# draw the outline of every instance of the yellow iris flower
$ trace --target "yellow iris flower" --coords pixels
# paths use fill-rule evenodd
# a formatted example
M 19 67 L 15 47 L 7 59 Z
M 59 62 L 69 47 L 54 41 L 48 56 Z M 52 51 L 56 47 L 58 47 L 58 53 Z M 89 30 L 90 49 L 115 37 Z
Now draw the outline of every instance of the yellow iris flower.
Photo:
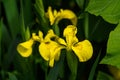
M 66 46 L 66 50 L 69 51 L 69 50 L 73 50 L 76 55 L 81 63 L 82 62 L 89 60 L 92 56 L 93 52 L 93 48 L 91 44 L 88 40 L 83 40 L 85 41 L 78 42 L 78 38 L 76 37 L 77 29 L 74 25 L 68 25 L 64 30 L 63 35 L 66 39 L 66 44 L 64 40 L 58 40 L 59 43 L 65 45 Z
M 74 12 L 70 11 L 72 10 L 65 9 L 67 10 L 59 9 L 61 10 L 57 12 L 57 10 L 52 11 L 52 8 L 50 7 L 48 7 L 48 10 L 46 14 L 47 16 L 50 20 L 50 24 L 53 25 L 54 23 L 58 24 L 59 21 L 63 19 L 69 19 L 72 23 L 72 24 L 76 26 L 77 22 L 77 17 Z
M 77 36 L 76 38 L 77 28 L 73 25 L 68 25 L 64 30 L 63 35 L 66 39 L 66 43 L 64 39 L 60 38 L 56 35 L 54 33 L 52 29 L 50 29 L 45 37 L 43 39 L 43 34 L 40 30 L 37 36 L 34 32 L 32 35 L 32 38 L 29 40 L 25 42 L 18 44 L 17 49 L 17 50 L 20 54 L 21 56 L 26 57 L 30 56 L 30 55 L 32 52 L 32 46 L 35 41 L 36 41 L 40 42 L 39 49 L 40 54 L 43 58 L 44 60 L 49 61 L 49 66 L 52 67 L 54 66 L 54 61 L 60 60 L 59 59 L 61 51 L 61 49 L 66 49 L 68 51 L 73 50 L 76 55 L 78 58 L 80 62 L 82 62 L 86 61 L 90 59 L 93 53 L 93 49 L 91 43 L 87 40 L 85 40 L 81 42 L 79 42 Z
M 39 51 L 42 57 L 47 61 L 49 61 L 49 66 L 52 67 L 53 67 L 54 63 L 54 60 L 57 60 L 55 61 L 59 60 L 60 54 L 61 49 L 66 49 L 67 51 L 72 50 L 73 50 L 76 55 L 78 58 L 80 62 L 84 62 L 88 60 L 92 57 L 93 51 L 93 49 L 91 43 L 87 40 L 81 41 L 83 42 L 78 42 L 78 40 L 76 36 L 77 30 L 77 28 L 76 27 L 72 25 L 68 25 L 64 30 L 63 34 L 66 39 L 66 43 L 64 39 L 60 38 L 54 34 L 53 30 L 49 30 L 47 35 L 45 37 L 43 43 L 42 41 L 39 47 Z

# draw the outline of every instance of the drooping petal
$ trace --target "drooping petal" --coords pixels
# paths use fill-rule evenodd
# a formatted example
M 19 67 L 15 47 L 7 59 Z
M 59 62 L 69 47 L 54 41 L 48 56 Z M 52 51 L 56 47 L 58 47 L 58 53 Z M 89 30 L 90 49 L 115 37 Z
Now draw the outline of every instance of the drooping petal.
M 21 56 L 26 57 L 30 56 L 32 52 L 32 46 L 34 41 L 32 40 L 34 39 L 31 39 L 27 41 L 19 44 L 18 43 L 17 50 Z
M 69 19 L 72 23 L 72 24 L 76 26 L 77 24 L 77 17 L 73 11 L 69 10 L 65 9 L 67 10 L 62 10 L 61 8 L 60 15 L 59 13 L 56 17 L 55 15 L 55 20 L 57 24 L 60 20 L 65 19 Z
M 87 40 L 85 40 L 83 41 L 73 45 L 72 48 L 72 49 L 76 55 L 79 59 L 80 62 L 84 62 L 88 60 L 92 57 L 93 51 L 93 49 L 92 44 Z
M 39 50 L 40 54 L 43 58 L 44 59 L 47 61 L 49 61 L 50 57 L 50 52 L 49 48 L 50 48 L 49 44 L 51 43 L 48 42 L 44 43 L 43 41 L 39 46 Z
M 53 41 L 49 41 L 51 42 L 42 42 L 39 47 L 39 51 L 41 55 L 46 61 L 50 61 L 49 64 L 52 68 L 53 67 L 54 61 L 52 60 L 59 60 L 60 54 L 60 52 L 63 47 L 61 46 L 57 43 Z M 51 61 L 52 61 L 52 62 L 51 63 Z
M 68 49 L 70 49 L 71 48 L 73 44 L 74 44 L 78 42 L 77 36 L 76 38 L 77 28 L 73 25 L 68 25 L 64 30 L 63 35 L 66 39 Z
M 53 41 L 51 41 L 51 46 L 52 46 L 50 50 L 50 54 L 51 52 L 50 58 L 54 58 L 56 61 L 59 60 L 61 49 L 66 48 L 64 46 L 60 45 L 57 43 Z
M 73 11 L 69 10 L 65 9 L 67 10 L 59 9 L 61 10 L 57 12 L 56 10 L 52 11 L 52 9 L 49 5 L 48 10 L 46 14 L 48 15 L 45 15 L 49 18 L 50 22 L 50 25 L 53 25 L 54 23 L 58 24 L 60 20 L 65 19 L 69 19 L 72 23 L 72 24 L 76 26 L 77 24 L 77 17 Z

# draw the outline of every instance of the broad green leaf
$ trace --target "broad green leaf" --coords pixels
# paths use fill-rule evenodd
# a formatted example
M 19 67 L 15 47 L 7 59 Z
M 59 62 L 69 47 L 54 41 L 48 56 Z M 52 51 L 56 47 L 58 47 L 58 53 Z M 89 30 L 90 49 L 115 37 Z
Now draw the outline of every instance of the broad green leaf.
M 68 66 L 71 72 L 71 75 L 69 76 L 69 80 L 76 80 L 77 72 L 78 64 L 78 60 L 76 56 L 72 51 L 68 51 L 66 55 Z
M 90 1 L 86 9 L 87 12 L 88 10 L 88 12 L 97 16 L 99 16 L 99 15 L 103 17 L 106 21 L 111 23 L 116 24 L 119 22 L 120 18 L 120 5 L 119 7 L 120 3 L 120 0 L 90 0 Z
M 95 80 L 114 80 L 111 76 L 106 73 L 99 71 L 97 77 L 97 79 Z
M 110 33 L 107 45 L 107 53 L 105 57 L 102 61 L 101 63 L 104 64 L 108 64 L 114 66 L 115 66 L 120 69 L 120 22 L 117 27 L 116 27 L 114 31 L 110 31 L 112 32 Z

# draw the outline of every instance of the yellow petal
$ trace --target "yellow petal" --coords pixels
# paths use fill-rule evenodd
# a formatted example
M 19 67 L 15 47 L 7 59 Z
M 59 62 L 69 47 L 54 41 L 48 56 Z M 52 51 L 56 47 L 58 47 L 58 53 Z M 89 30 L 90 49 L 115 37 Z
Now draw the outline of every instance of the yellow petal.
M 51 26 L 52 25 L 55 23 L 58 24 L 60 20 L 65 19 L 69 19 L 72 23 L 72 24 L 76 26 L 77 24 L 77 17 L 73 11 L 69 10 L 65 9 L 67 10 L 59 9 L 61 10 L 57 12 L 55 9 L 52 13 L 52 8 L 50 7 L 48 7 L 48 10 L 46 14 L 48 15 L 45 15 L 49 18 Z
M 52 37 L 53 38 L 56 37 L 56 36 L 53 31 L 54 30 L 50 29 L 44 39 L 44 41 L 50 41 Z
M 51 41 L 50 50 L 50 61 L 52 61 L 54 65 L 54 61 L 51 60 L 55 60 L 58 61 L 60 57 L 61 49 L 65 47 L 63 46 L 62 46 L 57 43 L 53 41 Z M 51 46 L 52 46 L 52 47 L 51 48 Z
M 54 66 L 54 59 L 51 59 L 49 62 L 49 66 L 52 67 Z
M 64 39 L 60 38 L 56 38 L 56 40 L 59 44 L 67 46 L 65 45 L 67 45 Z
M 93 48 L 91 43 L 87 40 L 85 40 L 83 41 L 78 43 L 72 46 L 72 49 L 76 55 L 79 59 L 80 62 L 83 62 L 89 60 L 92 56 L 93 52 Z
M 57 43 L 53 41 L 49 41 L 51 42 L 42 42 L 39 47 L 39 51 L 41 55 L 46 61 L 50 61 L 50 64 L 53 65 L 54 63 L 53 59 L 54 60 L 59 60 L 60 54 L 60 50 L 64 47 L 61 46 Z M 51 62 L 52 60 L 52 64 Z
M 53 25 L 54 23 L 55 18 L 54 17 L 52 10 L 52 9 L 49 5 L 48 9 L 48 13 L 47 11 L 48 18 L 50 19 L 50 24 Z
M 71 49 L 72 45 L 78 42 L 78 40 L 76 36 L 77 30 L 77 28 L 73 25 L 68 25 L 64 30 L 63 35 L 66 39 L 68 50 Z
M 62 19 L 67 19 L 71 20 L 72 24 L 76 26 L 77 24 L 77 17 L 73 11 L 69 10 L 62 10 L 61 8 L 60 14 L 57 15 L 55 19 L 56 23 L 57 23 Z
M 42 42 L 39 46 L 39 50 L 40 54 L 43 58 L 44 59 L 47 61 L 49 61 L 50 57 L 50 53 L 49 46 L 50 48 L 49 44 L 51 43 L 47 42 L 49 43 L 45 42 L 47 43 Z
M 73 25 L 69 25 L 64 29 L 63 36 L 65 37 L 69 35 L 75 36 L 77 32 L 77 27 Z
M 39 35 L 38 37 L 36 34 L 37 33 L 32 33 L 32 39 L 35 41 L 40 41 Z
M 51 46 L 53 47 L 50 47 L 50 51 L 51 55 L 50 53 L 50 58 L 54 58 L 56 61 L 59 60 L 61 49 L 65 48 L 65 47 L 60 45 L 57 43 L 53 41 L 51 41 Z
M 39 31 L 38 33 L 40 40 L 41 43 L 43 40 L 43 35 L 42 31 Z
M 57 14 L 57 10 L 53 10 L 55 11 L 53 12 L 55 17 Z
M 21 56 L 26 57 L 30 56 L 32 52 L 32 46 L 34 41 L 31 39 L 30 40 L 19 44 L 18 43 L 17 50 L 19 52 Z

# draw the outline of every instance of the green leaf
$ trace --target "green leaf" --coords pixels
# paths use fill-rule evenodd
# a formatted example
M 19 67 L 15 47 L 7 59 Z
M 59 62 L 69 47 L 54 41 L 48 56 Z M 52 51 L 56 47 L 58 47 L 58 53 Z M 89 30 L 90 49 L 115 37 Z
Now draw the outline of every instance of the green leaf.
M 52 28 L 54 31 L 56 35 L 60 36 L 60 30 L 58 24 L 54 24 L 52 27 Z
M 29 40 L 30 38 L 30 31 L 29 27 L 27 27 L 25 33 L 25 40 Z
M 9 78 L 8 80 L 18 80 L 16 76 L 12 73 L 8 72 Z
M 33 18 L 33 14 L 34 12 L 32 10 L 32 5 L 33 7 L 32 0 L 21 0 L 21 1 L 23 5 L 22 5 L 24 17 L 25 26 L 27 26 L 31 24 Z
M 103 64 L 108 64 L 114 66 L 115 66 L 120 69 L 120 22 L 117 27 L 116 27 L 114 31 L 110 31 L 112 32 L 110 33 L 107 45 L 107 54 L 103 60 L 100 62 Z
M 46 76 L 46 80 L 57 80 L 58 76 L 62 78 L 63 77 L 64 67 L 64 63 L 65 55 L 63 54 L 61 54 L 60 60 L 56 63 L 54 67 L 50 69 L 50 71 L 47 77 Z
M 1 51 L 2 45 L 1 47 L 2 39 L 2 20 L 0 20 L 0 64 L 1 66 L 1 61 L 2 55 L 1 57 L 2 53 Z
M 23 8 L 24 10 L 23 1 L 21 0 L 20 3 L 20 8 L 21 6 L 20 11 L 20 31 L 22 32 L 20 32 L 22 36 L 22 37 L 23 40 L 27 40 L 26 36 L 27 37 L 26 35 L 26 31 L 27 31 L 25 27 L 25 21 L 24 12 Z M 27 26 L 27 28 L 28 28 L 28 27 Z
M 17 38 L 12 41 L 11 42 L 9 46 L 6 47 L 9 49 L 5 52 L 3 52 L 7 54 L 3 55 L 4 56 L 3 61 L 3 65 L 1 65 L 5 68 L 3 69 L 7 69 L 11 66 L 10 65 L 14 60 L 15 56 L 17 52 L 16 51 L 16 47 L 18 39 Z
M 101 50 L 100 51 L 93 65 L 89 75 L 88 80 L 93 80 L 95 73 L 96 68 L 98 64 L 100 58 Z
M 17 34 L 19 31 L 19 18 L 18 20 L 19 16 L 17 7 L 17 3 L 16 0 L 1 0 L 3 1 L 3 5 L 5 9 L 5 12 L 8 23 L 9 27 L 12 37 L 13 38 L 15 38 Z
M 84 3 L 85 0 L 76 0 L 77 3 L 80 8 L 83 9 Z
M 111 23 L 116 24 L 119 22 L 120 16 L 120 5 L 119 7 L 120 3 L 120 0 L 90 0 L 90 1 L 86 9 L 87 12 L 88 10 L 88 12 L 97 16 L 101 15 L 99 16 L 101 16 L 107 21 Z
M 95 80 L 114 80 L 111 76 L 103 72 L 99 71 L 97 77 L 97 79 Z
M 43 30 L 46 34 L 49 29 L 48 24 L 48 22 L 45 16 L 45 12 L 43 4 L 43 1 L 41 0 L 36 0 L 35 5 L 34 3 L 35 10 L 36 8 L 36 12 L 38 19 L 37 17 L 38 23 L 42 26 L 40 26 L 42 30 Z
M 71 72 L 71 75 L 69 76 L 69 80 L 76 80 L 77 73 L 78 61 L 77 57 L 76 56 L 73 52 L 69 51 L 68 51 L 66 55 L 67 59 L 68 66 Z

